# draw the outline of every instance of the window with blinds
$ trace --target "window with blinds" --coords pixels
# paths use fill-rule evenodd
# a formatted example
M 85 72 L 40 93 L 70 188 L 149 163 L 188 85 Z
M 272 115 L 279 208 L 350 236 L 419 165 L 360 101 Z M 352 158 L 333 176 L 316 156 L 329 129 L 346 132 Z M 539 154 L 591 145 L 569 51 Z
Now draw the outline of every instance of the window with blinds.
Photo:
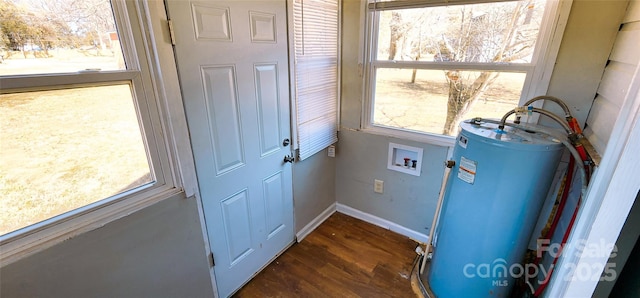
M 337 141 L 337 119 L 339 96 L 339 0 L 293 0 L 294 42 L 294 69 L 296 116 L 296 131 L 299 160 L 303 160 L 322 150 Z

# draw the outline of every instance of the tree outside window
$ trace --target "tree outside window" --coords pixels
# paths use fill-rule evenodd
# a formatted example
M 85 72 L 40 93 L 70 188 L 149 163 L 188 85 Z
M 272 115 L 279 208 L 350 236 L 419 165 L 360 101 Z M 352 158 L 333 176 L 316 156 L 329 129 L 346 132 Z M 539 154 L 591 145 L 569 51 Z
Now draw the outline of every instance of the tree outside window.
M 497 117 L 519 103 L 526 77 L 531 72 L 535 63 L 534 52 L 542 22 L 546 1 L 542 0 L 515 1 L 429 7 L 389 9 L 372 12 L 374 41 L 371 47 L 371 71 L 370 80 L 373 110 L 371 120 L 374 125 L 448 135 L 456 135 L 459 121 L 472 117 Z

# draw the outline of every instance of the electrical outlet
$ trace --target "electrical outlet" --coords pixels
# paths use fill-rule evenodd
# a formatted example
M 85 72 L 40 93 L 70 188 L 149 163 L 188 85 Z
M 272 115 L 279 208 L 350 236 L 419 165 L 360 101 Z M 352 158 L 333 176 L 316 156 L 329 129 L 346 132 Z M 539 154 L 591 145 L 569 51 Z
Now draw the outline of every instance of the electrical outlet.
M 336 146 L 332 145 L 328 147 L 328 156 L 331 157 L 335 157 L 335 147 Z
M 376 179 L 374 181 L 374 192 L 379 193 L 383 193 L 384 185 L 384 181 Z

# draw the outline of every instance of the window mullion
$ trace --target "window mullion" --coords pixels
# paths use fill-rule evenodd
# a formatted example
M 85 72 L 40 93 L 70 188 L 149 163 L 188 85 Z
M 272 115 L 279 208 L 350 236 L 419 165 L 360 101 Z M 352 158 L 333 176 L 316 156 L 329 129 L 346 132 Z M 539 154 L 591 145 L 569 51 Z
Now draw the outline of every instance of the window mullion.
M 450 62 L 411 61 L 375 61 L 371 63 L 373 67 L 378 68 L 416 69 L 448 70 L 454 69 L 459 70 L 487 70 L 498 71 L 521 72 L 526 72 L 533 69 L 533 64 L 521 64 L 499 63 L 472 63 Z
M 153 102 L 149 102 L 145 92 L 150 92 L 143 87 L 142 78 L 138 77 L 132 81 L 132 91 L 135 103 L 136 110 L 142 131 L 143 138 L 148 154 L 148 162 L 151 168 L 151 173 L 157 186 L 166 184 L 168 178 L 171 174 L 168 170 L 169 168 L 166 153 L 162 146 L 164 142 L 157 137 L 163 134 L 159 124 L 153 125 L 160 119 L 153 119 L 153 115 L 148 111 L 153 108 Z
M 515 1 L 513 0 L 397 0 L 393 1 L 370 2 L 368 5 L 368 9 L 377 11 L 390 10 L 402 9 L 417 8 L 438 6 L 449 5 L 457 5 L 472 4 L 485 3 L 505 1 Z
M 16 76 L 8 76 L 0 77 L 0 94 L 29 91 L 39 91 L 63 89 L 80 86 L 96 86 L 121 82 L 129 82 L 140 75 L 140 71 L 134 70 L 125 70 L 121 71 L 89 72 L 83 72 L 68 74 Z

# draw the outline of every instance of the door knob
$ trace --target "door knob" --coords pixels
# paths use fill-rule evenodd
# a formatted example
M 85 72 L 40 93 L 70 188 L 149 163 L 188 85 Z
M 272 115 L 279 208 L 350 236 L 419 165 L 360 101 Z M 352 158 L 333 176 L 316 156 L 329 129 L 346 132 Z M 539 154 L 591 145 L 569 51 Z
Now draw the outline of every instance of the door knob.
M 288 163 L 286 162 L 291 163 L 295 161 L 295 158 L 288 155 L 285 155 L 284 158 L 284 162 L 286 163 Z
M 284 147 L 288 146 L 290 143 L 290 139 L 286 138 L 287 139 L 284 139 L 282 144 L 283 144 Z

